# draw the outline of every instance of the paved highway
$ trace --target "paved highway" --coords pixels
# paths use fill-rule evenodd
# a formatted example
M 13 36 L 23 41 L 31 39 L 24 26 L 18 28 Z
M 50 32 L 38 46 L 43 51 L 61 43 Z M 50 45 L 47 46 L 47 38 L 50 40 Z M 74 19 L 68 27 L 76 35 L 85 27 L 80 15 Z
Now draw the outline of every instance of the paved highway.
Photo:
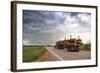
M 69 52 L 66 50 L 62 50 L 56 49 L 53 47 L 46 47 L 49 52 L 60 60 L 77 60 L 90 59 L 91 58 L 91 54 L 90 51 L 81 50 L 78 52 Z

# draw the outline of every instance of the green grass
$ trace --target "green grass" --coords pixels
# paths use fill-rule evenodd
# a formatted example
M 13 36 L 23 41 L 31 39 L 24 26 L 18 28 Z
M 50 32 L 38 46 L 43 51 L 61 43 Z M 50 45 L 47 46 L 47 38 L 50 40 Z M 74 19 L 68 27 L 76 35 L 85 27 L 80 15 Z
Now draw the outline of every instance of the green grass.
M 91 44 L 89 43 L 85 44 L 84 44 L 80 46 L 81 50 L 91 50 Z
M 23 52 L 23 62 L 30 62 L 35 61 L 40 57 L 46 52 L 46 48 L 42 46 L 43 47 L 39 46 L 24 46 L 23 49 L 24 47 Z

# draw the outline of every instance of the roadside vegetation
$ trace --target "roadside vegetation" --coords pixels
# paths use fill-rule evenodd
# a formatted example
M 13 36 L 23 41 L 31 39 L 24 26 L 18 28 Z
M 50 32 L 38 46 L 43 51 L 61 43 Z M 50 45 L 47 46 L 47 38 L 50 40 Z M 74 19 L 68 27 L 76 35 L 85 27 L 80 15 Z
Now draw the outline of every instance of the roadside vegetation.
M 83 50 L 91 50 L 91 43 L 86 43 L 88 44 L 84 44 L 80 46 L 80 49 Z
M 42 46 L 24 46 L 23 49 L 23 62 L 30 62 L 35 61 L 39 58 L 44 54 L 45 54 L 46 50 L 46 48 Z

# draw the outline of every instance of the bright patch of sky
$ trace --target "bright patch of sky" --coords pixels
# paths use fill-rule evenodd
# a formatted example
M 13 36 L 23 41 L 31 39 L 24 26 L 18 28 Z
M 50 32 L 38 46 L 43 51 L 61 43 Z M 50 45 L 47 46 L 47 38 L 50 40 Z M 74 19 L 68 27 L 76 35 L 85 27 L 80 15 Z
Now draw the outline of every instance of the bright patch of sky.
M 66 39 L 69 39 L 69 36 L 71 33 L 73 38 L 77 38 L 77 36 L 80 36 L 81 40 L 82 38 L 83 43 L 86 43 L 91 41 L 91 15 L 90 13 L 78 12 L 67 12 L 55 11 L 57 12 L 53 11 L 42 11 L 38 10 L 40 11 L 34 10 L 23 10 L 23 39 L 24 45 L 40 45 L 51 44 L 55 44 L 56 41 L 63 40 L 66 36 Z

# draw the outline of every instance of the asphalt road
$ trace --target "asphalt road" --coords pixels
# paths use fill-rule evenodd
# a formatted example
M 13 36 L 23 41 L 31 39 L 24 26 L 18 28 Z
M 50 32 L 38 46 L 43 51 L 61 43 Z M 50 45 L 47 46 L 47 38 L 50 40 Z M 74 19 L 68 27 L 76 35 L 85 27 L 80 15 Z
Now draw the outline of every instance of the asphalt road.
M 62 50 L 56 49 L 53 47 L 47 47 L 47 50 L 53 55 L 59 59 L 57 60 L 77 60 L 90 59 L 91 58 L 91 54 L 90 51 L 81 50 L 78 52 L 69 52 L 66 50 Z

